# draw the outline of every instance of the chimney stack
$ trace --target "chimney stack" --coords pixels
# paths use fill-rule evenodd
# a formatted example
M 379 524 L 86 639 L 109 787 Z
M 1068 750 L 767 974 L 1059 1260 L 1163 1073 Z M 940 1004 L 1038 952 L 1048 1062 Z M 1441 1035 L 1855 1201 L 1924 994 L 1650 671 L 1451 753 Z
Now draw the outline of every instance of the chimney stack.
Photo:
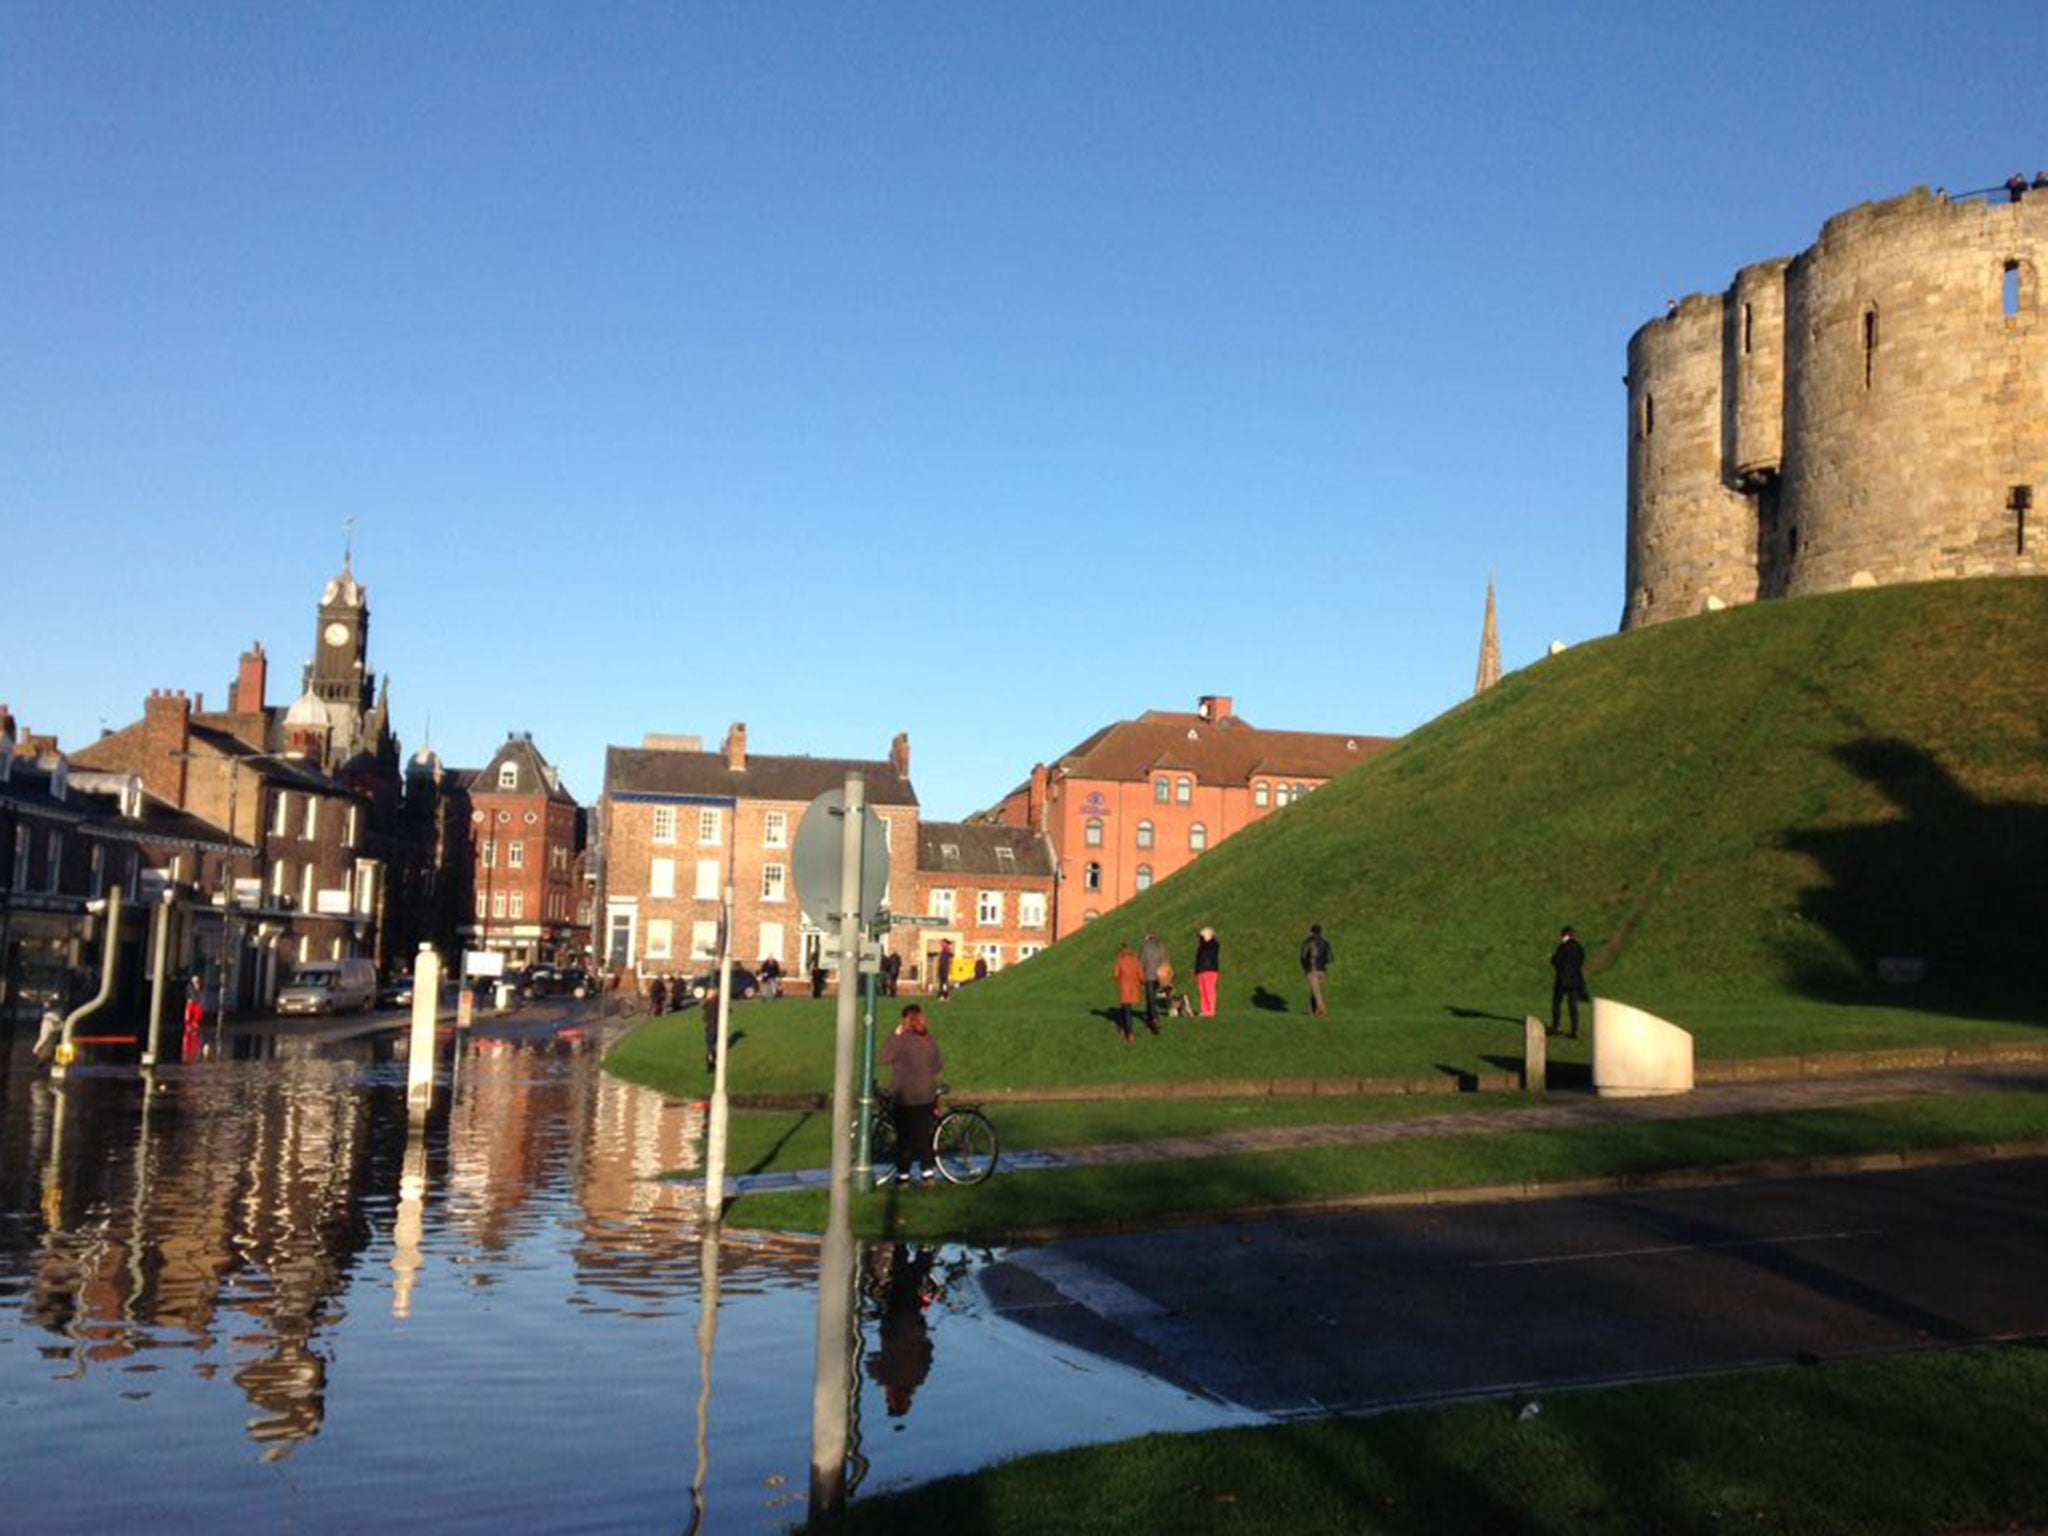
M 1034 765 L 1031 771 L 1027 796 L 1027 825 L 1037 830 L 1044 831 L 1046 826 L 1048 771 L 1043 762 Z
M 910 746 L 907 732 L 898 732 L 893 739 L 890 751 L 889 761 L 901 779 L 908 783 L 910 776 Z
M 231 707 L 236 713 L 259 713 L 264 709 L 267 680 L 267 659 L 259 640 L 240 656 L 238 676 Z
M 724 751 L 728 767 L 733 771 L 744 771 L 747 767 L 746 725 L 742 722 L 733 722 L 724 743 Z
M 1211 695 L 1202 697 L 1199 702 L 1198 711 L 1202 719 L 1212 724 L 1218 724 L 1234 715 L 1233 701 L 1230 696 Z
M 173 806 L 185 808 L 186 796 L 191 706 L 184 692 L 153 688 L 145 702 L 140 772 L 145 790 Z

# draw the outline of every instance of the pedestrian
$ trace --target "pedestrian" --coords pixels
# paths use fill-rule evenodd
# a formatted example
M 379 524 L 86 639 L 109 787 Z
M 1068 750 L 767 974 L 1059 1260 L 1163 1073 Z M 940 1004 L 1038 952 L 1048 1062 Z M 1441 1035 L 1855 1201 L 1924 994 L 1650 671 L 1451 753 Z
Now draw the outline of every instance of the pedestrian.
M 763 958 L 759 971 L 760 993 L 762 998 L 771 1000 L 781 997 L 781 964 L 773 955 Z
M 204 1019 L 204 993 L 201 978 L 195 973 L 188 980 L 183 1011 L 183 1024 L 186 1031 L 195 1032 L 202 1027 Z
M 659 1017 L 666 1011 L 667 993 L 666 982 L 662 976 L 656 975 L 649 988 L 649 1004 L 652 1015 Z
M 1161 1010 L 1160 986 L 1162 969 L 1166 970 L 1170 982 L 1171 969 L 1166 948 L 1154 930 L 1148 930 L 1140 947 L 1138 958 L 1145 985 L 1145 1016 L 1148 1027 L 1154 1027 Z
M 1118 988 L 1117 1025 L 1121 1036 L 1127 1045 L 1133 1041 L 1132 1015 L 1132 1009 L 1145 1004 L 1147 990 L 1140 962 L 1127 943 L 1119 944 L 1112 974 Z M 1148 1017 L 1147 1026 L 1153 1033 L 1157 1033 L 1156 1021 Z
M 918 1165 L 920 1182 L 929 1187 L 934 1181 L 933 1134 L 936 1122 L 935 1111 L 943 1054 L 937 1042 L 932 1038 L 921 1005 L 914 1003 L 905 1006 L 898 1026 L 879 1051 L 878 1061 L 892 1070 L 892 1117 L 896 1132 L 895 1184 L 906 1187 L 911 1181 L 910 1165 L 914 1158 Z M 888 1182 L 886 1173 L 877 1183 Z
M 1554 974 L 1550 1034 L 1559 1034 L 1561 1004 L 1568 1008 L 1571 1024 L 1570 1037 L 1576 1039 L 1579 1033 L 1578 1002 L 1590 999 L 1584 974 L 1585 953 L 1571 926 L 1566 924 L 1561 930 L 1559 941 L 1550 959 Z
M 902 956 L 892 948 L 884 957 L 882 963 L 882 984 L 884 994 L 891 997 L 897 996 L 902 965 Z
M 935 961 L 936 978 L 936 994 L 939 1000 L 949 1000 L 952 994 L 953 947 L 950 939 L 942 939 Z
M 823 998 L 827 981 L 827 971 L 821 960 L 813 962 L 810 972 L 810 982 L 813 998 Z
M 1332 954 L 1331 947 L 1318 924 L 1312 924 L 1300 950 L 1300 963 L 1307 980 L 1312 1016 L 1323 1016 L 1327 1012 L 1324 989 L 1325 977 Z
M 701 1002 L 703 1021 L 707 1072 L 715 1071 L 717 1066 L 720 1016 L 724 1008 L 724 1002 L 719 990 L 717 978 L 713 976 L 707 983 Z
M 1205 926 L 1199 930 L 1194 962 L 1201 1017 L 1216 1017 L 1220 966 L 1220 943 L 1213 928 Z

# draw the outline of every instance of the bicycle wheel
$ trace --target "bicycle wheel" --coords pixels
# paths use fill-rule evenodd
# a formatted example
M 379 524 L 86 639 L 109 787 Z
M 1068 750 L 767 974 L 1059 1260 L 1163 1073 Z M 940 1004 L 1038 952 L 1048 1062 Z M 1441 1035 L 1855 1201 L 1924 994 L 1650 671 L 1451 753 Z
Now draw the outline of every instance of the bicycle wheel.
M 871 1165 L 877 1169 L 895 1167 L 897 1139 L 893 1116 L 887 1108 L 878 1104 L 871 1119 L 869 1143 Z
M 940 1122 L 934 1140 L 935 1161 L 941 1174 L 949 1181 L 958 1184 L 976 1184 L 988 1178 L 995 1168 L 998 1155 L 997 1135 L 991 1121 L 978 1110 L 963 1109 L 950 1112 Z

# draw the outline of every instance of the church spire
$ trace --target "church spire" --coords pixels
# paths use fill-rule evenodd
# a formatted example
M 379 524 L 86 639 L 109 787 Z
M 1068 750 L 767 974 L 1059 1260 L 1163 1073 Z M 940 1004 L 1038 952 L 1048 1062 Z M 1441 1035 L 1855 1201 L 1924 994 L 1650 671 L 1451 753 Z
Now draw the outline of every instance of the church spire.
M 1474 692 L 1476 697 L 1500 682 L 1502 671 L 1494 577 L 1490 571 L 1486 594 L 1481 646 Z

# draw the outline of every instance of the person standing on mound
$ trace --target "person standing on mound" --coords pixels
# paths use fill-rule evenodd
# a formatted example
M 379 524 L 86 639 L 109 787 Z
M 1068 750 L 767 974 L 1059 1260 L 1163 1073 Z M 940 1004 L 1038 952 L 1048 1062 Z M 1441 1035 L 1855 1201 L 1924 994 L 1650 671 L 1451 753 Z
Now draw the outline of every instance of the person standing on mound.
M 1131 1043 L 1133 1035 L 1132 1011 L 1145 1003 L 1147 989 L 1139 960 L 1127 944 L 1119 944 L 1112 976 L 1118 988 L 1117 1026 L 1125 1044 Z M 1148 1028 L 1154 1033 L 1158 1033 L 1156 1020 L 1148 1018 Z
M 1199 930 L 1194 964 L 1202 1017 L 1215 1017 L 1217 1012 L 1217 996 L 1220 967 L 1220 943 L 1213 928 L 1205 926 Z

